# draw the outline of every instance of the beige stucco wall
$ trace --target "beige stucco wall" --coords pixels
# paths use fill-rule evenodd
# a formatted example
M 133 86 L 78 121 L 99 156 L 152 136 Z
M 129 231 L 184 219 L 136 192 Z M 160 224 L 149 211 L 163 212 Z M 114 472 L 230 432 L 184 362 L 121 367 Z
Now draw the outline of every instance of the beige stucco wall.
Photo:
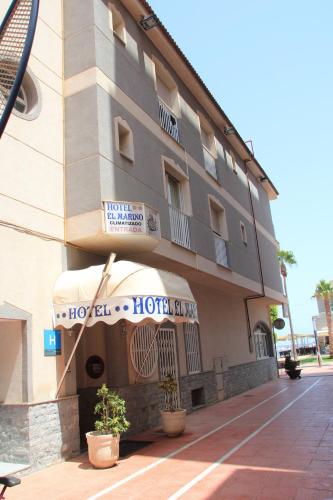
M 203 370 L 210 370 L 214 369 L 214 358 L 223 356 L 225 367 L 235 365 L 256 360 L 254 354 L 249 352 L 245 311 L 242 297 L 236 295 L 226 294 L 217 290 L 200 286 L 196 284 L 191 284 L 192 291 L 197 301 L 200 326 Z
M 0 376 L 1 380 L 0 389 L 0 402 L 10 403 L 22 400 L 22 322 L 13 320 L 11 321 L 0 321 L 0 340 L 1 344 L 0 355 Z
M 62 0 L 44 0 L 40 5 L 39 17 L 36 34 L 28 67 L 38 84 L 41 102 L 40 115 L 34 120 L 28 120 L 12 115 L 0 143 L 0 172 L 1 178 L 0 201 L 0 219 L 6 223 L 0 225 L 0 267 L 1 271 L 0 292 L 0 307 L 6 303 L 32 317 L 31 329 L 28 347 L 29 372 L 22 375 L 31 378 L 32 389 L 29 398 L 36 401 L 55 397 L 57 365 L 61 361 L 54 357 L 44 357 L 43 346 L 43 328 L 52 328 L 52 292 L 55 280 L 63 269 L 63 248 L 61 242 L 64 232 L 63 171 L 63 109 L 62 76 L 63 72 L 62 7 Z M 1 350 L 5 352 L 17 345 L 17 358 L 22 348 L 16 341 L 16 334 L 11 336 L 0 329 Z M 6 0 L 0 4 L 0 19 L 4 16 L 10 1 Z M 50 239 L 54 238 L 60 241 L 48 241 L 37 236 L 36 232 L 42 233 Z M 17 401 L 21 395 L 16 391 Z

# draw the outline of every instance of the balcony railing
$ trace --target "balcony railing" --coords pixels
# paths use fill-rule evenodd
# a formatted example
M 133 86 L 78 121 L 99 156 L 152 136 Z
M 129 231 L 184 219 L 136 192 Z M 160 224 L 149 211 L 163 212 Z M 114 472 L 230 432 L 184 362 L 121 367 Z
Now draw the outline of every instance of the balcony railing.
M 191 249 L 191 244 L 189 226 L 189 217 L 173 206 L 169 206 L 170 221 L 171 229 L 171 237 L 172 241 L 188 249 Z
M 226 241 L 216 234 L 214 234 L 215 248 L 216 260 L 217 264 L 224 265 L 222 266 L 228 267 L 228 263 L 227 246 Z
M 217 172 L 216 168 L 215 159 L 209 151 L 204 147 L 203 146 L 203 150 L 204 160 L 205 170 L 213 177 L 216 179 L 217 179 Z
M 161 127 L 178 142 L 180 143 L 178 126 L 177 119 L 173 113 L 169 109 L 160 99 L 159 101 L 159 115 Z

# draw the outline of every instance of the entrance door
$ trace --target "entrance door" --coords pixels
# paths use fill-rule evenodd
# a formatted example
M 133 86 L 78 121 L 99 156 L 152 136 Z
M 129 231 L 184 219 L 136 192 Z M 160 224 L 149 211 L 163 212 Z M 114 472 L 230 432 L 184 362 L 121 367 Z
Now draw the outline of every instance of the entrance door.
M 178 378 L 178 371 L 177 354 L 176 345 L 175 328 L 160 328 L 157 338 L 158 348 L 158 353 L 159 375 L 161 381 L 165 380 L 169 374 L 173 377 L 176 382 L 178 387 L 177 392 L 174 397 L 174 402 L 176 407 L 180 407 L 179 385 Z

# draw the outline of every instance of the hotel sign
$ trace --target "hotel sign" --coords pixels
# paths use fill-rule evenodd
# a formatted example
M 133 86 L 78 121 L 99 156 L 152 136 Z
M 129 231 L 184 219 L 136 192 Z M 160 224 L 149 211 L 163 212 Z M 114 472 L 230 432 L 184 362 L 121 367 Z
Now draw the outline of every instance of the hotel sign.
M 125 319 L 133 323 L 139 323 L 146 319 L 154 321 L 158 323 L 168 320 L 175 323 L 192 322 L 198 322 L 197 303 L 183 299 L 161 296 L 149 295 L 147 296 L 133 296 L 111 297 L 101 299 L 97 299 L 90 315 L 88 326 L 91 326 L 99 321 L 112 325 L 116 323 L 121 319 Z M 90 302 L 85 301 L 80 303 L 54 305 L 54 324 L 63 326 L 69 328 L 77 323 L 83 323 L 89 311 Z
M 160 239 L 161 238 L 160 229 L 160 223 L 159 212 L 143 203 L 106 201 L 104 204 L 105 226 L 105 232 L 113 234 L 136 235 L 152 236 L 152 237 Z

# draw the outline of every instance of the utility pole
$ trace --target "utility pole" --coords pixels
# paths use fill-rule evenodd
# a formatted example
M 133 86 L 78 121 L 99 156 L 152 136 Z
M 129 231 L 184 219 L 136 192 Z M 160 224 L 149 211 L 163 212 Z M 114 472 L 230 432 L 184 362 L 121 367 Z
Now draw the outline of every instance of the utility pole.
M 322 365 L 322 360 L 320 352 L 320 348 L 318 338 L 316 327 L 315 317 L 312 317 L 313 326 L 314 334 L 316 349 L 318 365 L 320 368 Z
M 286 282 L 287 272 L 285 264 L 284 265 L 283 261 L 280 267 L 280 271 L 283 278 L 284 289 L 285 295 L 287 299 L 287 308 L 290 327 L 291 340 L 292 346 L 292 350 L 294 359 L 297 360 L 298 356 L 297 355 L 297 351 L 293 326 L 292 320 L 290 312 L 289 302 Z

